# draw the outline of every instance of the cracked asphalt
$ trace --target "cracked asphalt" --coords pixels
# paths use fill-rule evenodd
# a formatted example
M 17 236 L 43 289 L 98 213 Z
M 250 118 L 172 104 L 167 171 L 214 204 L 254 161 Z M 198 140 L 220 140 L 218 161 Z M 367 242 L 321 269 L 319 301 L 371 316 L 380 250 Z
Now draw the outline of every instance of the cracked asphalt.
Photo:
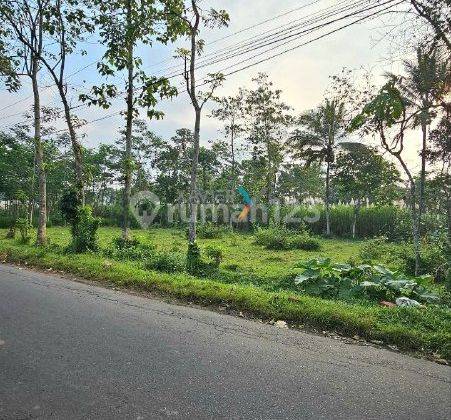
M 449 419 L 451 415 L 451 368 L 371 346 L 348 345 L 344 342 L 188 306 L 179 306 L 63 278 L 0 264 L 0 419 L 56 418 L 63 419 L 119 418 L 124 419 L 190 418 L 271 419 L 298 418 L 389 419 Z

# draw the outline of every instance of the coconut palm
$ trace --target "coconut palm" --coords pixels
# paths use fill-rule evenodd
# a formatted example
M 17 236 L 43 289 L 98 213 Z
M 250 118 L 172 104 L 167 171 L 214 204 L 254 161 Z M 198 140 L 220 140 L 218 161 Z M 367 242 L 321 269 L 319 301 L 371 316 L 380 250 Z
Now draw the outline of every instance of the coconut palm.
M 346 133 L 345 114 L 345 105 L 337 99 L 331 100 L 326 99 L 324 103 L 316 109 L 307 112 L 301 115 L 296 124 L 300 127 L 295 130 L 290 138 L 288 143 L 292 150 L 292 155 L 294 159 L 300 159 L 305 162 L 305 166 L 308 167 L 314 162 L 326 165 L 325 190 L 326 235 L 330 235 L 331 231 L 330 224 L 330 205 L 331 191 L 330 187 L 331 167 L 334 161 L 336 148 L 344 138 Z
M 399 79 L 399 87 L 408 104 L 412 109 L 415 114 L 412 126 L 414 128 L 420 127 L 422 134 L 421 167 L 419 190 L 419 218 L 424 212 L 424 202 L 426 175 L 426 164 L 428 152 L 428 133 L 432 122 L 437 115 L 437 110 L 445 106 L 445 97 L 450 92 L 451 80 L 451 69 L 449 56 L 441 57 L 437 49 L 427 50 L 420 47 L 417 50 L 416 61 L 405 61 L 406 77 Z

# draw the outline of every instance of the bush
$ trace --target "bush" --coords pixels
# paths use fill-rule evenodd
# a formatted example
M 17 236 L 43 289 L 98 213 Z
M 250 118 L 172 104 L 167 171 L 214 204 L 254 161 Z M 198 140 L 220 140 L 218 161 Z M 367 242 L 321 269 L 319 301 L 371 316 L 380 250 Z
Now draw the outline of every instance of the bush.
M 145 245 L 138 242 L 140 241 L 135 238 L 127 240 L 121 237 L 119 237 L 114 239 L 112 245 L 103 251 L 103 254 L 108 257 L 118 260 L 143 261 L 151 257 L 153 254 L 155 247 L 149 244 Z
M 262 228 L 258 229 L 255 235 L 255 244 L 263 246 L 268 249 L 277 250 L 286 250 L 288 247 L 288 238 L 290 235 L 289 231 L 283 228 L 270 227 L 266 229 Z
M 81 201 L 77 194 L 77 193 L 74 189 L 70 189 L 64 193 L 61 199 L 60 204 L 60 209 L 64 219 L 72 225 L 76 222 L 77 218 L 79 215 L 79 210 L 81 206 Z
M 72 234 L 72 241 L 69 247 L 69 251 L 79 253 L 89 251 L 98 251 L 98 243 L 97 232 L 99 225 L 99 219 L 92 216 L 92 210 L 90 206 L 84 206 L 77 209 L 76 215 L 72 222 L 71 232 Z
M 151 270 L 159 271 L 168 273 L 183 272 L 185 268 L 186 264 L 185 260 L 181 254 L 171 253 L 159 252 L 153 254 L 145 263 L 145 268 Z
M 29 244 L 31 239 L 30 230 L 31 232 L 32 227 L 27 218 L 19 218 L 16 220 L 15 227 L 19 230 L 20 234 L 20 242 L 23 244 Z
M 218 226 L 210 222 L 208 222 L 203 224 L 199 224 L 197 228 L 197 237 L 200 239 L 219 239 L 223 237 L 224 233 L 224 228 L 220 226 Z
M 138 247 L 140 243 L 138 239 L 136 238 L 125 238 L 121 236 L 114 239 L 113 238 L 113 243 L 116 248 L 121 250 L 123 249 L 134 248 Z
M 221 262 L 223 258 L 223 252 L 221 248 L 216 247 L 212 246 L 208 246 L 205 250 L 205 253 L 210 262 L 213 267 L 219 268 Z
M 187 272 L 190 274 L 196 275 L 198 271 L 201 264 L 201 258 L 200 249 L 197 244 L 198 243 L 189 243 L 188 246 L 186 265 Z
M 300 249 L 309 251 L 312 250 L 319 250 L 321 246 L 319 241 L 305 232 L 296 234 L 286 228 L 276 227 L 272 227 L 267 229 L 259 229 L 255 235 L 255 243 L 263 246 L 267 249 L 274 250 L 283 250 Z
M 186 264 L 186 268 L 188 273 L 195 276 L 202 277 L 206 277 L 217 274 L 223 255 L 221 249 L 216 247 L 210 246 L 205 249 L 205 254 L 207 258 L 205 260 L 202 258 L 200 249 L 196 243 L 188 245 L 188 250 Z
M 450 260 L 446 256 L 451 254 L 448 243 L 443 243 L 429 242 L 426 240 L 422 242 L 420 257 L 420 274 L 431 274 L 437 282 L 444 282 L 450 270 Z M 405 246 L 401 256 L 400 257 L 403 263 L 401 269 L 410 275 L 414 275 L 415 271 L 415 254 L 412 246 Z
M 5 239 L 15 239 L 16 232 L 16 228 L 15 223 L 14 223 L 10 225 L 7 234 L 5 235 Z
M 316 251 L 320 250 L 321 246 L 320 242 L 316 239 L 305 233 L 299 234 L 288 239 L 288 245 L 289 249 L 299 249 L 309 251 Z
M 391 243 L 384 237 L 380 237 L 367 241 L 360 249 L 359 256 L 366 262 L 382 262 L 400 271 L 412 276 L 415 274 L 415 256 L 413 246 L 409 244 L 397 245 Z M 422 243 L 420 257 L 420 275 L 428 274 L 434 277 L 436 281 L 441 282 L 445 280 L 450 269 L 449 260 L 445 257 L 450 254 L 446 240 L 432 240 L 424 239 Z

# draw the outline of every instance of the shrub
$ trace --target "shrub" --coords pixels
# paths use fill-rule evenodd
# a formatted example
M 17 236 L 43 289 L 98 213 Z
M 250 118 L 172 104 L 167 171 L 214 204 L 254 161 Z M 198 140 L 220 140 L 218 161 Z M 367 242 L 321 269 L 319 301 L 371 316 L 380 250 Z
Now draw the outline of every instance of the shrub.
M 75 223 L 79 214 L 79 210 L 81 206 L 81 201 L 78 196 L 76 191 L 74 189 L 70 189 L 64 193 L 61 199 L 60 204 L 60 209 L 63 216 L 66 221 L 72 225 Z
M 20 234 L 20 241 L 22 244 L 26 244 L 30 243 L 31 238 L 30 231 L 32 227 L 27 218 L 19 218 L 16 220 L 15 227 L 19 230 Z
M 135 238 L 127 240 L 121 237 L 119 237 L 114 239 L 112 245 L 103 251 L 103 254 L 108 257 L 118 260 L 145 261 L 144 260 L 151 257 L 155 248 L 153 245 L 147 244 L 146 245 L 138 243 L 140 241 Z
M 267 229 L 258 229 L 255 235 L 255 243 L 263 246 L 267 249 L 274 250 L 288 250 L 292 249 L 313 250 L 319 250 L 321 246 L 319 241 L 305 232 L 296 234 L 286 228 L 276 227 L 272 227 Z
M 113 239 L 113 243 L 117 249 L 123 250 L 121 249 L 135 248 L 140 244 L 139 240 L 136 238 L 125 238 L 121 236 Z
M 442 243 L 423 241 L 421 248 L 420 259 L 420 274 L 431 274 L 437 282 L 444 282 L 450 270 L 450 261 L 447 255 L 451 255 L 451 251 L 448 244 L 445 242 Z M 405 246 L 400 257 L 402 264 L 401 269 L 412 276 L 415 272 L 415 254 L 412 246 Z
M 200 239 L 219 239 L 223 237 L 224 232 L 224 228 L 216 225 L 210 222 L 208 222 L 203 224 L 199 224 L 197 228 L 197 237 Z
M 207 277 L 212 275 L 217 274 L 219 266 L 222 260 L 223 255 L 221 249 L 216 247 L 210 246 L 205 249 L 205 254 L 207 258 L 205 260 L 202 258 L 200 249 L 196 243 L 188 245 L 188 249 L 186 265 L 187 271 L 189 274 L 200 277 Z
M 388 237 L 381 236 L 367 241 L 360 247 L 359 254 L 362 259 L 366 261 L 379 260 L 385 256 L 389 250 L 390 246 L 388 242 Z
M 159 271 L 168 273 L 183 272 L 185 268 L 186 264 L 185 260 L 181 254 L 171 253 L 159 252 L 153 254 L 145 263 L 145 268 L 151 270 Z
M 409 244 L 398 245 L 388 242 L 387 238 L 382 237 L 367 241 L 360 249 L 359 254 L 362 259 L 367 262 L 381 262 L 388 264 L 392 267 L 409 275 L 415 275 L 415 256 L 413 246 Z M 429 274 L 433 276 L 435 280 L 440 282 L 444 281 L 450 268 L 449 261 L 445 256 L 450 254 L 446 240 L 429 240 L 425 239 L 422 243 L 420 257 L 420 274 Z
M 186 265 L 187 272 L 194 275 L 197 273 L 201 264 L 201 260 L 200 249 L 197 244 L 198 243 L 189 243 L 188 246 Z
M 98 251 L 98 243 L 97 232 L 99 225 L 99 219 L 94 217 L 92 214 L 92 210 L 90 206 L 84 206 L 77 209 L 76 217 L 72 221 L 72 226 L 71 230 L 72 236 L 72 241 L 69 247 L 70 251 L 78 253 L 89 251 Z
M 207 257 L 210 261 L 213 266 L 217 268 L 219 268 L 221 262 L 223 258 L 223 252 L 221 248 L 216 247 L 212 246 L 209 246 L 205 249 L 205 253 Z
M 255 244 L 263 246 L 268 249 L 279 250 L 283 250 L 287 249 L 288 245 L 288 238 L 289 234 L 288 230 L 281 228 L 272 227 L 265 229 L 259 228 L 255 234 Z
M 320 250 L 321 246 L 320 242 L 316 239 L 305 233 L 299 234 L 288 239 L 288 249 L 299 249 L 309 251 L 315 251 Z
M 6 239 L 15 239 L 16 232 L 16 228 L 15 223 L 14 221 L 9 227 L 7 234 L 5 236 Z

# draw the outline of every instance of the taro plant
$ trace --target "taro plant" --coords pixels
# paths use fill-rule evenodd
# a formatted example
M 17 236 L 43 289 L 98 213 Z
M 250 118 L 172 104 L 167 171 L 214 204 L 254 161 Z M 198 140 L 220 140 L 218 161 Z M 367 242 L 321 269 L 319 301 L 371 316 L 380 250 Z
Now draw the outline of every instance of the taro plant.
M 298 264 L 297 267 L 305 269 L 293 280 L 299 289 L 305 293 L 317 296 L 331 298 L 364 298 L 370 300 L 387 300 L 392 301 L 401 296 L 407 297 L 425 303 L 440 303 L 440 297 L 426 287 L 431 283 L 430 275 L 410 278 L 402 273 L 390 270 L 384 266 L 364 264 L 355 266 L 348 264 L 342 264 L 332 263 L 329 258 L 313 259 L 312 260 Z

